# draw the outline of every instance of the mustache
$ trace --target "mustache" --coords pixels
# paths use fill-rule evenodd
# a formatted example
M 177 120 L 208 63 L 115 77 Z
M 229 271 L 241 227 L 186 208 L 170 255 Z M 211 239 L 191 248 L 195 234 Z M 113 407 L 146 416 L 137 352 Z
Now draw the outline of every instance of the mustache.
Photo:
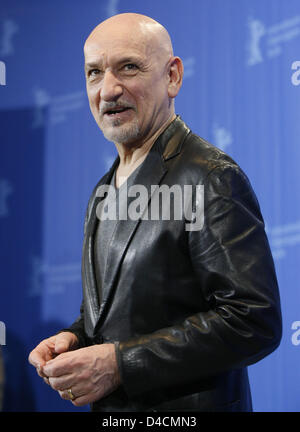
M 99 111 L 100 115 L 104 115 L 107 111 L 113 110 L 119 108 L 130 108 L 135 109 L 135 106 L 125 101 L 118 101 L 116 102 L 112 101 L 110 102 L 103 102 L 100 104 Z

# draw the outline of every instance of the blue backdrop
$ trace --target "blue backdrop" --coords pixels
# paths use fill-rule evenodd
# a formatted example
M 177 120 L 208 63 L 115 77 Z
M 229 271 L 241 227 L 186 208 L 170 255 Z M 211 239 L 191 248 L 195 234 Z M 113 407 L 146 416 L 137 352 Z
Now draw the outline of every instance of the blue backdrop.
M 116 154 L 114 146 L 103 138 L 89 110 L 83 71 L 83 44 L 92 29 L 102 20 L 116 13 L 137 12 L 151 16 L 167 27 L 173 40 L 175 53 L 183 59 L 185 70 L 184 86 L 176 100 L 176 110 L 196 133 L 223 149 L 237 161 L 248 175 L 257 194 L 264 217 L 277 271 L 281 294 L 283 318 L 283 337 L 280 349 L 249 369 L 255 411 L 299 411 L 300 365 L 300 202 L 299 198 L 300 74 L 300 0 L 142 0 L 87 0 L 83 1 L 61 0 L 1 0 L 0 13 L 0 141 L 1 147 L 0 170 L 0 290 L 0 320 L 6 325 L 6 344 L 2 348 L 5 362 L 6 378 L 4 409 L 10 411 L 65 411 L 78 410 L 43 383 L 27 361 L 28 353 L 39 341 L 72 322 L 78 316 L 81 299 L 80 265 L 84 214 L 91 190 L 110 165 Z

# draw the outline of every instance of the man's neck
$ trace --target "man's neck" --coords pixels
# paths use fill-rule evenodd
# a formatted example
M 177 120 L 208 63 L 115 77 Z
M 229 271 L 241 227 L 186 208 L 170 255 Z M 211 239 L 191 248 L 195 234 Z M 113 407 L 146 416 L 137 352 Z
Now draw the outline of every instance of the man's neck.
M 116 187 L 120 187 L 122 183 L 124 183 L 131 174 L 145 159 L 156 140 L 163 131 L 168 127 L 171 122 L 175 119 L 176 115 L 172 114 L 168 120 L 150 137 L 142 146 L 132 147 L 134 148 L 129 148 L 123 145 L 117 144 L 116 145 L 119 154 L 120 162 L 116 174 Z

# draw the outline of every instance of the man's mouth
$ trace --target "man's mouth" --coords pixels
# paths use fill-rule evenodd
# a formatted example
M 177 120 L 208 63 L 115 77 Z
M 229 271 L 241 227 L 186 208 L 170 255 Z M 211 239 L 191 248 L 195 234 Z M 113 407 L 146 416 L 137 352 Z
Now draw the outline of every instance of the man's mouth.
M 104 115 L 112 116 L 122 113 L 131 109 L 130 107 L 114 107 L 116 108 L 106 110 L 104 113 Z

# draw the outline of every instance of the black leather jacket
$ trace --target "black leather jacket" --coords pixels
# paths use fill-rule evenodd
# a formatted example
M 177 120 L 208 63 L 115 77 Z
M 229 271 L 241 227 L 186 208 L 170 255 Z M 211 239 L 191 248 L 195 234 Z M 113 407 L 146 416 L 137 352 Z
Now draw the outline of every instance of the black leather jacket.
M 94 411 L 252 411 L 251 398 L 246 367 L 269 354 L 279 345 L 281 337 L 281 320 L 280 303 L 276 276 L 262 217 L 257 200 L 246 176 L 236 163 L 227 155 L 191 132 L 178 116 L 161 135 L 151 149 L 136 179 L 136 184 L 144 184 L 150 192 L 151 185 L 204 185 L 204 225 L 201 230 L 186 231 L 185 220 L 136 220 L 119 221 L 111 246 L 105 279 L 107 297 L 98 299 L 93 264 L 93 237 L 97 223 L 96 208 L 99 198 L 95 196 L 98 186 L 109 182 L 119 159 L 115 161 L 112 168 L 100 181 L 94 190 L 86 214 L 82 264 L 83 298 L 80 317 L 69 329 L 78 335 L 81 346 L 97 343 L 115 343 L 122 384 L 116 391 L 91 406 Z

